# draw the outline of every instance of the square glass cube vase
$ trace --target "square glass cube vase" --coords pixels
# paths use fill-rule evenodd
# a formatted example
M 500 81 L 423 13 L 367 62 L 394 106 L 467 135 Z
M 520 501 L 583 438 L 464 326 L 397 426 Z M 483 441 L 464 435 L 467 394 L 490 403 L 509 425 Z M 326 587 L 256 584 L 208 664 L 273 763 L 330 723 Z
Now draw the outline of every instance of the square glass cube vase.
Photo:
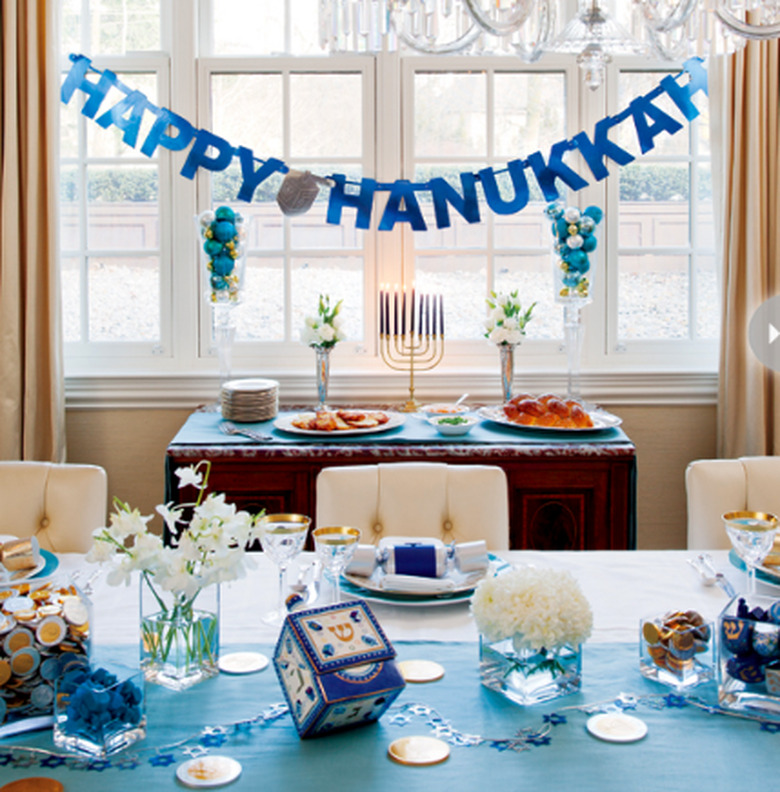
M 193 600 L 154 588 L 142 577 L 141 581 L 140 658 L 146 681 L 175 690 L 183 690 L 219 673 L 219 627 L 220 593 L 218 585 L 211 585 L 202 589 Z
M 294 612 L 287 616 L 274 652 L 273 663 L 299 736 L 305 738 L 324 735 L 338 730 L 360 726 L 378 720 L 404 688 L 405 682 L 394 660 L 396 653 L 367 604 L 362 599 Z
M 580 690 L 582 677 L 582 658 L 581 645 L 572 646 L 566 645 L 552 650 L 523 647 L 518 639 L 509 638 L 491 642 L 480 636 L 480 673 L 482 685 L 501 694 L 519 705 L 532 705 L 575 693 Z
M 85 666 L 82 673 L 66 673 L 56 681 L 53 738 L 55 746 L 69 752 L 92 757 L 104 758 L 128 747 L 146 736 L 146 719 L 144 705 L 144 679 L 142 670 L 114 667 L 107 669 L 97 669 Z
M 721 613 L 718 618 L 717 637 L 717 675 L 719 705 L 725 708 L 756 713 L 766 713 L 776 717 L 780 714 L 780 600 L 757 595 L 746 597 L 740 595 L 734 598 Z
M 641 618 L 639 630 L 639 666 L 642 676 L 679 690 L 691 688 L 715 679 L 714 656 L 714 625 L 708 621 L 694 626 L 682 619 L 677 622 L 672 614 Z

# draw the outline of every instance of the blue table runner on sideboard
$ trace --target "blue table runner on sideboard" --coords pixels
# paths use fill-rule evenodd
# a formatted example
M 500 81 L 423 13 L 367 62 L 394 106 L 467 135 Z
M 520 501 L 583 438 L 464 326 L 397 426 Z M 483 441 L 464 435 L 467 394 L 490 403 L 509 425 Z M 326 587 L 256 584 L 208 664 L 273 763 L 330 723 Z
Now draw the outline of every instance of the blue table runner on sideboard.
M 58 778 L 68 791 L 176 790 L 175 767 L 200 750 L 233 757 L 243 764 L 242 776 L 228 788 L 239 790 L 292 790 L 398 792 L 442 790 L 470 792 L 485 786 L 496 792 L 507 790 L 598 790 L 697 789 L 701 790 L 776 789 L 780 726 L 709 713 L 684 702 L 669 689 L 640 677 L 636 644 L 596 644 L 584 646 L 582 692 L 525 709 L 480 686 L 478 646 L 474 643 L 396 642 L 399 659 L 423 658 L 439 661 L 446 670 L 444 679 L 430 684 L 408 685 L 392 708 L 377 724 L 301 742 L 287 714 L 261 723 L 256 717 L 284 699 L 272 667 L 249 677 L 221 675 L 181 693 L 147 685 L 148 736 L 146 740 L 111 758 L 111 767 L 86 761 L 81 768 L 58 763 L 58 759 L 10 749 L 18 744 L 52 751 L 51 731 L 0 740 L 0 784 L 33 775 Z M 434 709 L 440 717 L 437 727 L 503 741 L 526 729 L 532 735 L 547 731 L 520 753 L 489 743 L 473 747 L 452 747 L 448 761 L 428 768 L 400 766 L 387 757 L 387 746 L 398 737 L 433 734 L 429 715 L 411 716 L 407 723 L 398 708 L 413 703 Z M 637 744 L 613 744 L 599 741 L 586 732 L 587 713 L 569 708 L 614 700 L 621 692 L 640 698 L 632 714 L 646 721 L 649 734 Z M 134 647 L 112 652 L 98 646 L 99 660 L 135 658 Z M 715 683 L 695 689 L 692 693 L 715 704 Z M 191 738 L 176 748 L 162 747 Z
M 331 434 L 312 435 L 296 434 L 274 428 L 274 420 L 268 421 L 235 425 L 272 436 L 269 445 L 282 444 L 326 444 L 330 442 L 364 444 L 438 444 L 442 445 L 463 444 L 532 444 L 569 445 L 606 443 L 610 444 L 631 442 L 621 427 L 593 431 L 573 432 L 556 432 L 510 427 L 484 420 L 464 436 L 445 437 L 418 415 L 408 414 L 403 425 L 386 431 L 367 434 L 349 435 L 336 431 Z M 219 428 L 222 418 L 219 412 L 196 412 L 191 414 L 173 439 L 170 445 L 265 445 L 239 435 L 225 435 Z M 284 412 L 279 415 L 291 415 L 296 413 Z

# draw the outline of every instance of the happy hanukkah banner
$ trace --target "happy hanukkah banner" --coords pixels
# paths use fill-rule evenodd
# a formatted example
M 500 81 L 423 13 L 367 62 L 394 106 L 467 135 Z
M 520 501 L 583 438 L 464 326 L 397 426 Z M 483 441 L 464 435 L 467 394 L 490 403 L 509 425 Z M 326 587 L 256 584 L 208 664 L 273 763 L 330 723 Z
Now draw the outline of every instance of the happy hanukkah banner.
M 654 89 L 632 101 L 621 113 L 597 121 L 592 136 L 583 131 L 571 138 L 553 143 L 546 158 L 541 151 L 508 162 L 505 168 L 459 173 L 460 191 L 440 176 L 421 183 L 402 179 L 387 183 L 364 177 L 358 184 L 337 173 L 326 177 L 295 171 L 277 158 L 260 159 L 246 146 L 237 146 L 205 129 L 196 129 L 190 122 L 167 108 L 157 107 L 140 91 L 125 86 L 112 71 L 94 69 L 88 57 L 71 54 L 73 64 L 61 88 L 61 101 L 67 105 L 77 90 L 87 97 L 80 112 L 103 128 L 118 127 L 125 144 L 137 149 L 144 113 L 153 116 L 152 126 L 140 145 L 140 152 L 150 158 L 159 147 L 172 151 L 189 149 L 180 174 L 191 180 L 201 168 L 215 172 L 225 170 L 237 156 L 243 177 L 236 199 L 250 203 L 257 187 L 276 172 L 286 175 L 277 199 L 284 214 L 299 214 L 310 209 L 322 184 L 330 188 L 326 221 L 330 224 L 341 225 L 344 209 L 353 210 L 356 228 L 370 228 L 375 194 L 388 191 L 389 195 L 377 227 L 381 231 L 391 231 L 397 223 L 408 223 L 413 231 L 428 230 L 417 197 L 426 193 L 432 202 L 437 228 L 449 228 L 451 209 L 473 224 L 481 221 L 477 184 L 481 184 L 487 206 L 496 214 L 507 215 L 521 211 L 529 202 L 529 169 L 547 201 L 559 199 L 558 179 L 574 192 L 589 186 L 589 181 L 565 162 L 567 152 L 578 150 L 596 182 L 608 177 L 607 160 L 623 167 L 636 158 L 608 137 L 611 129 L 625 122 L 632 122 L 642 155 L 654 149 L 656 137 L 663 133 L 674 135 L 684 125 L 653 102 L 663 95 L 667 95 L 688 123 L 700 114 L 691 98 L 700 90 L 707 96 L 707 73 L 700 58 L 690 58 L 677 75 L 666 75 Z M 512 197 L 501 196 L 496 175 L 507 172 L 514 188 Z M 113 87 L 125 95 L 112 106 L 103 108 L 104 99 Z

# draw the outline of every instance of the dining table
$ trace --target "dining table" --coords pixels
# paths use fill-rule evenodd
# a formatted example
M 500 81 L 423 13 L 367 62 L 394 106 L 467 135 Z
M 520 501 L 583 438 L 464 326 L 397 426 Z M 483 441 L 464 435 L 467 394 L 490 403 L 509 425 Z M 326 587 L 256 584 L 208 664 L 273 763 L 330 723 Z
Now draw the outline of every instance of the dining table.
M 695 610 L 714 623 L 730 599 L 723 589 L 702 578 L 687 562 L 695 553 L 681 550 L 631 551 L 509 551 L 494 555 L 494 566 L 531 566 L 571 571 L 593 611 L 592 634 L 583 646 L 582 685 L 579 692 L 535 705 L 520 706 L 480 683 L 479 634 L 467 598 L 396 601 L 366 590 L 366 601 L 396 651 L 396 660 L 430 660 L 442 665 L 444 677 L 427 683 L 409 683 L 377 722 L 319 737 L 299 738 L 272 663 L 257 673 L 242 675 L 222 673 L 181 692 L 146 683 L 147 737 L 104 761 L 55 749 L 50 728 L 0 738 L 0 785 L 32 776 L 57 779 L 68 790 L 181 790 L 175 769 L 184 762 L 205 755 L 229 756 L 240 763 L 241 773 L 229 788 L 252 790 L 473 790 L 486 783 L 497 790 L 553 790 L 740 789 L 748 785 L 768 789 L 777 787 L 777 757 L 780 746 L 780 714 L 746 716 L 719 708 L 716 680 L 682 692 L 640 674 L 640 619 L 673 611 Z M 85 587 L 91 601 L 91 662 L 97 666 L 115 663 L 139 666 L 139 581 L 112 587 L 105 569 L 76 554 L 61 554 L 55 574 Z M 220 652 L 253 651 L 272 657 L 280 628 L 266 624 L 262 616 L 276 606 L 278 571 L 267 557 L 254 553 L 246 577 L 221 585 Z M 397 763 L 388 754 L 388 746 L 401 737 L 434 736 L 449 745 L 449 758 L 435 765 L 414 766 Z M 591 735 L 587 721 L 598 712 L 628 713 L 646 723 L 647 735 L 632 743 L 610 742 Z M 746 577 L 726 551 L 712 551 L 713 563 L 740 592 L 746 590 Z M 325 582 L 307 589 L 308 607 L 316 607 L 331 595 Z M 314 555 L 304 551 L 287 572 L 291 581 L 309 569 Z M 780 598 L 780 587 L 760 579 L 758 594 Z M 342 589 L 344 599 L 355 593 Z

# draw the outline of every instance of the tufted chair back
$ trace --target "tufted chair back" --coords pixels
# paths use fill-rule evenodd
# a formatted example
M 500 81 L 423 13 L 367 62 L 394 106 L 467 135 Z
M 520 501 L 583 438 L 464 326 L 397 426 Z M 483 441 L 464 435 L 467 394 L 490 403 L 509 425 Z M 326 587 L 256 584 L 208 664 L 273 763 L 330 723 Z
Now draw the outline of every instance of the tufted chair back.
M 727 511 L 743 510 L 771 512 L 780 517 L 780 457 L 765 456 L 730 459 L 698 460 L 690 463 L 686 471 L 686 484 L 688 513 L 687 538 L 688 549 L 729 549 L 731 545 L 720 516 Z
M 361 529 L 361 544 L 376 544 L 380 538 L 390 536 L 421 536 L 441 538 L 445 543 L 485 539 L 489 550 L 509 549 L 508 492 L 506 476 L 501 467 L 481 465 L 449 465 L 441 463 L 407 462 L 324 468 L 317 477 L 316 526 L 347 525 Z
M 107 512 L 107 478 L 104 469 L 95 465 L 58 464 L 39 462 L 0 461 L 0 534 L 12 535 L 24 538 L 35 535 L 41 547 L 54 552 L 87 552 L 92 544 L 91 535 L 94 530 L 106 524 Z

